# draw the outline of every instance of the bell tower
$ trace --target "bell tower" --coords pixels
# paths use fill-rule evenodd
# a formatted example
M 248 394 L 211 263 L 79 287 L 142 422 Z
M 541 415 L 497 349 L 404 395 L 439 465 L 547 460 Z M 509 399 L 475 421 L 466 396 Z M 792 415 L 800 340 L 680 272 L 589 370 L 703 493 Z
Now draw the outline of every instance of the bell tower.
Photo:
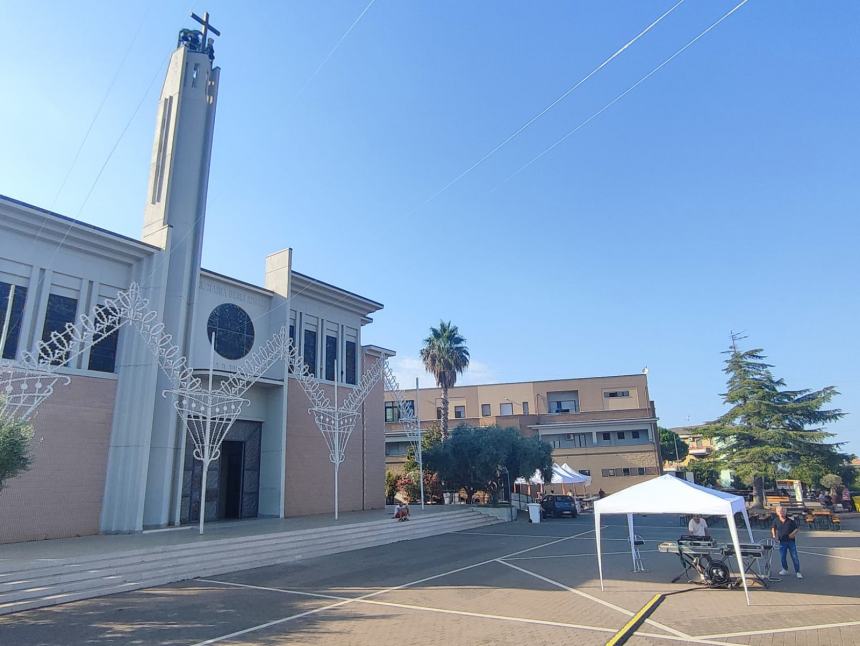
M 173 229 L 173 245 L 186 244 L 197 249 L 201 248 L 220 68 L 212 66 L 214 58 L 213 42 L 208 33 L 221 34 L 209 25 L 209 14 L 204 12 L 204 17 L 191 16 L 203 24 L 203 31 L 184 29 L 179 32 L 177 48 L 172 55 L 160 97 L 150 168 L 142 240 L 163 248 L 168 245 L 166 227 Z
M 209 14 L 191 15 L 203 28 L 180 30 L 176 50 L 172 53 L 159 100 L 144 214 L 142 240 L 161 249 L 146 267 L 141 267 L 138 279 L 151 307 L 161 312 L 163 323 L 183 356 L 189 356 L 196 293 L 198 288 L 215 117 L 220 69 L 214 66 L 213 36 L 221 34 L 209 24 Z M 151 356 L 139 340 L 128 341 L 128 360 L 118 384 L 101 523 L 103 532 L 134 532 L 148 526 L 165 526 L 178 517 L 175 474 L 185 437 L 171 401 L 160 394 L 173 386 L 167 377 L 153 365 Z

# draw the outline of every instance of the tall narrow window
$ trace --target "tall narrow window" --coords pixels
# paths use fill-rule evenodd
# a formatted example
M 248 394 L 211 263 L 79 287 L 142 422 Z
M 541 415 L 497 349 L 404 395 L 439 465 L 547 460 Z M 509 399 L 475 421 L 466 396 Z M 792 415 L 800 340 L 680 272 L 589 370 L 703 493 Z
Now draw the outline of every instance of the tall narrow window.
M 345 354 L 345 379 L 346 383 L 355 385 L 357 382 L 356 350 L 357 346 L 356 342 L 352 341 L 346 341 Z
M 481 413 L 483 417 L 489 417 L 491 414 L 491 405 L 489 404 L 481 404 Z
M 325 364 L 325 379 L 329 381 L 335 381 L 335 364 L 337 360 L 337 337 L 328 335 L 326 335 Z
M 296 336 L 296 331 L 295 322 L 289 324 L 289 337 L 292 347 L 297 347 Z M 288 370 L 291 374 L 293 372 L 293 368 L 292 363 L 288 363 Z
M 91 347 L 88 366 L 89 370 L 111 373 L 115 371 L 116 354 L 119 334 L 119 329 L 115 329 L 110 333 L 99 340 Z M 99 321 L 103 318 L 110 318 L 111 312 L 105 305 L 97 305 L 95 313 L 95 320 Z
M 76 317 L 77 305 L 77 299 L 56 294 L 49 294 L 42 336 L 42 341 L 49 345 L 53 349 L 55 348 L 51 342 L 51 335 L 54 331 L 61 335 L 68 323 L 74 323 Z M 68 350 L 52 361 L 52 365 L 64 365 L 68 359 Z
M 316 376 L 316 355 L 317 333 L 312 330 L 304 330 L 303 351 L 304 362 L 307 367 L 309 374 Z
M 525 401 L 522 404 L 523 415 L 529 415 L 529 402 Z
M 466 415 L 465 414 L 465 406 L 455 406 L 454 409 L 455 415 L 455 419 L 464 419 Z
M 9 297 L 12 291 L 12 285 L 0 281 L 0 335 L 8 313 L 8 324 L 5 343 L 2 349 L 2 359 L 15 359 L 19 342 L 24 306 L 26 298 L 27 287 L 15 286 L 14 293 L 10 307 Z

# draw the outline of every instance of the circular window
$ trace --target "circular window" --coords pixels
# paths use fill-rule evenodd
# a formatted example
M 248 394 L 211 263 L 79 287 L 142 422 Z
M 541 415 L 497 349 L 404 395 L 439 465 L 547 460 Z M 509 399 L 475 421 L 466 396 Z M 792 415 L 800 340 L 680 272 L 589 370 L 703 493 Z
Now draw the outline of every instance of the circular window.
M 210 314 L 207 324 L 207 334 L 211 344 L 214 333 L 215 337 L 214 345 L 216 353 L 227 359 L 234 360 L 240 359 L 249 353 L 254 343 L 254 326 L 248 314 L 241 308 L 236 305 L 227 303 L 217 306 Z

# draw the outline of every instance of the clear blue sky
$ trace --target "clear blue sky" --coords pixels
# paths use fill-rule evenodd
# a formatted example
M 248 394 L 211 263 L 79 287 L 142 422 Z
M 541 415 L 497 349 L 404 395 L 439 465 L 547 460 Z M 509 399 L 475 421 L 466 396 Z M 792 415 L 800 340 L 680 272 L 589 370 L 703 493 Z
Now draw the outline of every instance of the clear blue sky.
M 751 345 L 762 346 L 791 387 L 837 386 L 847 418 L 832 428 L 859 453 L 858 218 L 860 211 L 860 3 L 753 0 L 596 119 L 515 177 L 510 175 L 664 60 L 736 3 L 688 0 L 649 33 L 497 153 L 443 193 L 428 199 L 672 5 L 674 0 L 542 3 L 376 0 L 329 59 L 325 58 L 369 1 L 240 3 L 167 2 L 0 2 L 0 124 L 0 192 L 129 235 L 140 233 L 158 90 L 165 64 L 188 10 L 209 10 L 223 34 L 215 48 L 222 71 L 204 253 L 206 267 L 261 284 L 266 253 L 292 245 L 297 269 L 386 303 L 363 337 L 413 359 L 430 324 L 451 318 L 467 338 L 476 369 L 465 380 L 511 381 L 650 371 L 651 393 L 664 426 L 701 422 L 722 413 L 722 358 L 731 330 L 744 330 Z M 62 193 L 54 198 L 116 70 L 121 72 Z M 116 147 L 86 203 L 86 197 L 115 143 Z

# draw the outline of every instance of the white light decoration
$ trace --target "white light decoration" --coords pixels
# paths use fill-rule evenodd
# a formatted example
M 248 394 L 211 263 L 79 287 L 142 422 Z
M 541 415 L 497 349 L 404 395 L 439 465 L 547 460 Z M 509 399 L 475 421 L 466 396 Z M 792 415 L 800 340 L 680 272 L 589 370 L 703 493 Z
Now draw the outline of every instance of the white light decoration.
M 220 457 L 221 444 L 243 408 L 251 402 L 242 396 L 278 361 L 284 361 L 291 377 L 297 380 L 311 403 L 309 410 L 329 449 L 329 457 L 334 467 L 335 488 L 334 507 L 336 520 L 338 516 L 338 470 L 345 457 L 346 445 L 360 415 L 360 406 L 382 375 L 385 362 L 383 357 L 367 370 L 340 407 L 337 403 L 339 382 L 335 381 L 335 403 L 333 407 L 317 378 L 310 374 L 285 326 L 245 360 L 234 374 L 215 390 L 213 386 L 211 358 L 207 387 L 195 375 L 163 324 L 157 311 L 152 309 L 135 282 L 128 289 L 105 301 L 96 311 L 95 316 L 82 315 L 76 324 L 68 323 L 62 332 L 52 332 L 48 340 L 39 342 L 36 353 L 23 352 L 20 360 L 0 360 L 0 417 L 31 419 L 40 404 L 51 395 L 57 382 L 70 383 L 69 376 L 56 373 L 58 369 L 123 326 L 130 325 L 139 333 L 173 386 L 161 394 L 175 396 L 174 406 L 194 445 L 194 458 L 203 461 L 203 478 L 201 494 L 200 533 L 204 527 L 206 476 L 209 464 Z
M 194 446 L 193 457 L 202 462 L 201 496 L 199 514 L 199 533 L 203 535 L 206 512 L 206 490 L 209 465 L 220 458 L 222 443 L 243 408 L 250 403 L 247 399 L 231 394 L 220 389 L 213 390 L 213 374 L 215 337 L 213 333 L 211 341 L 209 377 L 207 386 L 204 390 L 198 379 L 196 384 L 183 383 L 177 388 L 164 391 L 163 395 L 173 395 L 175 408 Z
M 23 362 L 5 361 L 0 361 L 0 420 L 7 420 L 17 419 L 25 421 L 30 419 L 35 413 L 38 406 L 53 393 L 55 384 L 60 381 L 67 385 L 70 381 L 69 376 L 59 375 L 36 364 L 26 366 Z
M 341 406 L 338 401 L 339 381 L 336 376 L 340 373 L 335 361 L 334 406 L 325 393 L 318 379 L 311 374 L 289 335 L 287 327 L 283 326 L 280 330 L 241 364 L 236 373 L 223 383 L 221 388 L 224 393 L 239 398 L 264 374 L 278 361 L 284 361 L 290 376 L 296 379 L 311 403 L 309 410 L 329 449 L 329 458 L 334 468 L 334 517 L 338 520 L 339 512 L 338 479 L 340 466 L 343 462 L 348 441 L 361 414 L 360 406 L 383 374 L 384 358 L 376 361 L 363 375 Z
M 156 357 L 159 366 L 176 386 L 192 390 L 200 387 L 200 380 L 193 376 L 186 359 L 172 342 L 172 336 L 166 333 L 157 311 L 150 309 L 137 284 L 133 282 L 127 290 L 118 292 L 114 298 L 105 300 L 92 316 L 84 314 L 74 323 L 67 323 L 62 332 L 53 331 L 48 339 L 39 341 L 35 353 L 24 351 L 19 360 L 0 360 L 0 416 L 26 420 L 32 418 L 40 404 L 52 394 L 58 381 L 67 386 L 71 378 L 56 371 L 125 325 L 130 324 L 142 335 L 147 345 Z
M 133 284 L 127 292 L 119 292 L 115 298 L 106 300 L 93 317 L 82 315 L 76 324 L 67 323 L 62 332 L 53 331 L 47 341 L 39 340 L 35 353 L 24 351 L 19 360 L 0 360 L 0 418 L 28 420 L 34 416 L 40 404 L 52 394 L 58 381 L 67 386 L 71 381 L 69 376 L 58 374 L 57 370 L 115 331 L 130 320 L 133 312 L 146 305 L 146 301 L 141 299 L 137 285 Z
M 407 401 L 389 364 L 386 360 L 383 372 L 385 389 L 393 394 L 399 411 L 399 422 L 407 438 L 414 445 L 419 467 L 420 493 L 422 510 L 424 506 L 424 485 L 422 431 L 415 406 Z M 419 389 L 417 377 L 416 379 L 416 393 L 414 401 L 417 405 Z

